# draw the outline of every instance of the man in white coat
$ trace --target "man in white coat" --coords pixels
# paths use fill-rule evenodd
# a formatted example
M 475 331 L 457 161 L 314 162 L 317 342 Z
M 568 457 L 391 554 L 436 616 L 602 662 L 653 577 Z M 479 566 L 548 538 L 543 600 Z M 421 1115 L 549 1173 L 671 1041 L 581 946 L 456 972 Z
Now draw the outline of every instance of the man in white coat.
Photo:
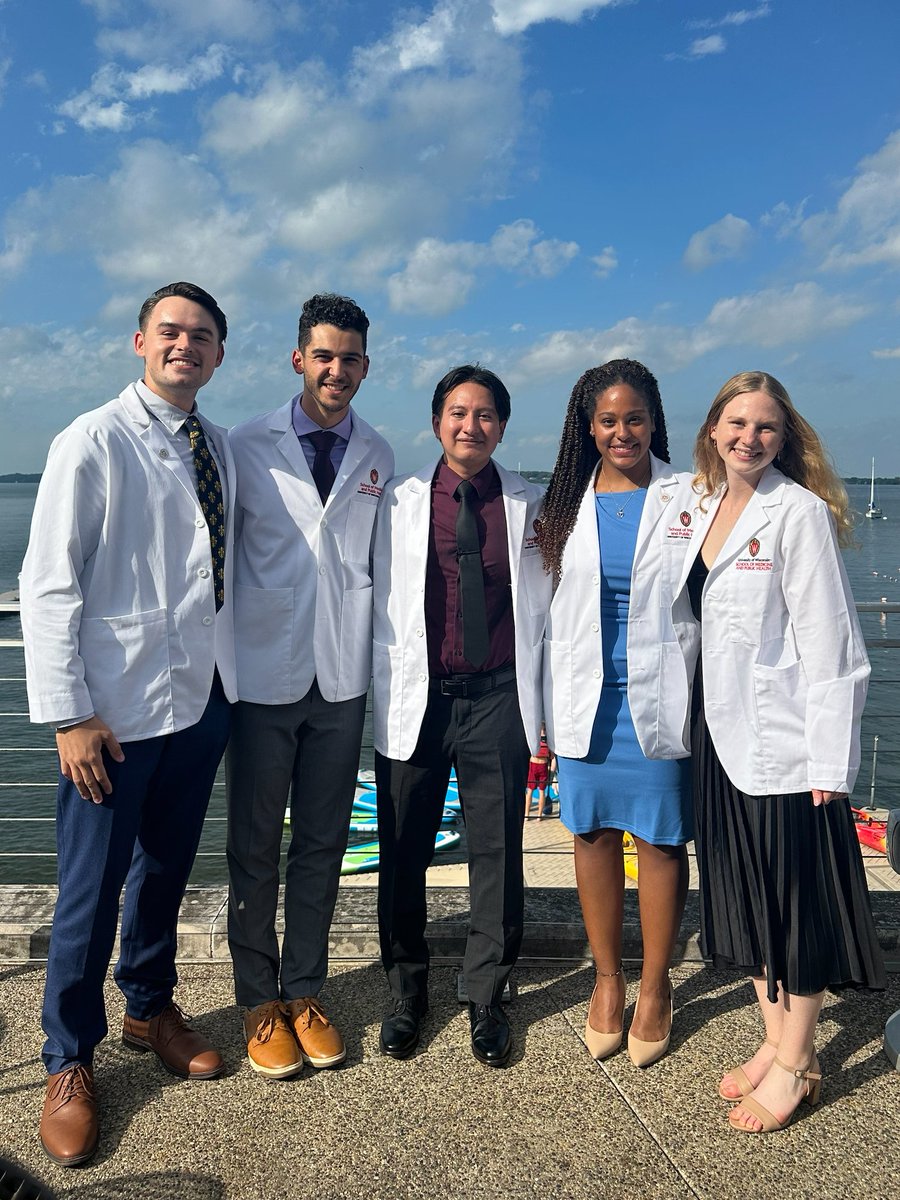
M 444 451 L 438 463 L 391 482 L 379 508 L 375 541 L 374 712 L 380 864 L 379 921 L 382 957 L 394 1003 L 381 1026 L 381 1050 L 398 1059 L 413 1053 L 427 1006 L 426 870 L 432 858 L 451 767 L 456 769 L 468 840 L 471 921 L 464 962 L 474 1057 L 488 1066 L 505 1066 L 511 1051 L 511 1032 L 499 1001 L 520 947 L 523 929 L 522 805 L 529 755 L 538 749 L 541 724 L 541 644 L 552 587 L 537 547 L 535 530 L 542 490 L 496 464 L 492 456 L 503 435 L 510 413 L 510 394 L 496 375 L 478 366 L 460 366 L 437 384 L 432 405 L 433 430 Z
M 224 431 L 198 415 L 195 396 L 222 361 L 228 325 L 213 297 L 193 284 L 181 282 L 162 287 L 143 303 L 133 349 L 144 361 L 144 376 L 103 407 L 81 416 L 54 440 L 39 489 L 20 583 L 30 719 L 55 725 L 61 772 L 57 796 L 58 898 L 51 939 L 42 1020 L 46 1038 L 43 1057 L 49 1076 L 41 1127 L 43 1149 L 58 1164 L 71 1167 L 90 1159 L 99 1141 L 92 1066 L 95 1047 L 108 1032 L 102 989 L 117 930 L 123 883 L 120 954 L 114 977 L 127 1002 L 122 1034 L 126 1046 L 156 1053 L 168 1071 L 187 1079 L 208 1079 L 223 1073 L 224 1062 L 173 1001 L 177 920 L 216 771 L 227 741 L 231 704 L 236 697 L 231 603 L 233 466 Z
M 226 762 L 230 888 L 229 931 L 237 1004 L 243 1007 L 249 1064 L 264 1076 L 280 1079 L 300 1072 L 305 1061 L 318 1068 L 335 1066 L 345 1058 L 344 1040 L 317 998 L 327 974 L 328 937 L 349 830 L 371 666 L 372 590 L 370 559 L 376 508 L 384 486 L 393 473 L 393 455 L 386 441 L 350 407 L 368 369 L 366 315 L 351 299 L 324 293 L 304 303 L 292 366 L 303 379 L 302 391 L 278 409 L 240 425 L 230 434 L 238 477 L 235 584 L 238 699 Z M 289 793 L 292 831 L 285 872 L 284 933 L 281 954 L 275 930 L 282 836 Z

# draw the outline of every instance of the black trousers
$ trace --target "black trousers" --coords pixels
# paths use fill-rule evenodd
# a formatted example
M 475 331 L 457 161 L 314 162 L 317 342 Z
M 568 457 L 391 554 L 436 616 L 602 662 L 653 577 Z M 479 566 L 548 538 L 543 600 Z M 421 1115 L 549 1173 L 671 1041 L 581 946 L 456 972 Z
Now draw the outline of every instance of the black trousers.
M 470 924 L 463 967 L 469 1000 L 484 1005 L 498 1001 L 520 950 L 523 930 L 524 898 L 522 858 L 523 798 L 529 754 L 514 679 L 474 699 L 430 695 L 416 748 L 408 761 L 390 759 L 375 753 L 380 858 L 378 911 L 381 953 L 392 994 L 397 1000 L 426 994 L 429 955 L 424 933 L 427 921 L 425 875 L 433 856 L 451 767 L 455 765 L 467 834 L 470 895 Z

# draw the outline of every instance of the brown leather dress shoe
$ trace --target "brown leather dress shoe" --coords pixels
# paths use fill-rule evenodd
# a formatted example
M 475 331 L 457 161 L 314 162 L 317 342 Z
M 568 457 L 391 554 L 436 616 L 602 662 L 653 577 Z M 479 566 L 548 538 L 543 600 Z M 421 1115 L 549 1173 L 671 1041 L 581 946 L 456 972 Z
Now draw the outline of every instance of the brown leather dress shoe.
M 272 1078 L 287 1078 L 302 1071 L 304 1060 L 300 1047 L 295 1037 L 285 1008 L 279 1000 L 267 1002 L 245 1012 L 243 1018 L 249 1063 L 255 1071 Z
M 316 998 L 304 997 L 287 1002 L 288 1016 L 305 1061 L 317 1068 L 334 1067 L 346 1059 L 346 1048 L 341 1034 L 329 1020 Z
M 225 1070 L 224 1060 L 203 1035 L 192 1029 L 188 1023 L 190 1019 L 173 1001 L 163 1011 L 148 1021 L 137 1020 L 125 1014 L 122 1039 L 124 1045 L 142 1051 L 153 1051 L 167 1070 L 178 1077 L 189 1079 L 210 1079 L 220 1076 Z
M 99 1133 L 92 1070 L 88 1065 L 76 1064 L 61 1072 L 49 1075 L 44 1106 L 40 1124 L 40 1139 L 45 1153 L 57 1164 L 64 1167 L 73 1167 L 88 1161 L 96 1151 Z

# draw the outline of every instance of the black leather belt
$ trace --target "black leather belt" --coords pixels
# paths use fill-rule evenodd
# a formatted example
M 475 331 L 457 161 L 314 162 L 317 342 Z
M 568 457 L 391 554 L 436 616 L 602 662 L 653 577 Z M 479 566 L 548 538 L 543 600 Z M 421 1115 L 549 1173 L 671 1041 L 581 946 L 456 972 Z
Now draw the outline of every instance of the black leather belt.
M 453 698 L 473 698 L 484 694 L 516 679 L 515 665 L 508 665 L 489 672 L 455 675 L 430 679 L 429 691 Z

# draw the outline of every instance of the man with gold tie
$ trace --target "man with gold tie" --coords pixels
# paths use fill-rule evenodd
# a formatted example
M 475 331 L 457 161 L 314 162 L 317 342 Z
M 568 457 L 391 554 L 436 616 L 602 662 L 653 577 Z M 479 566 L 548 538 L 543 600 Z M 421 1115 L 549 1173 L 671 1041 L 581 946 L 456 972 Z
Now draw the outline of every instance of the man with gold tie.
M 470 925 L 463 970 L 469 1004 L 473 1055 L 486 1066 L 499 1067 L 508 1063 L 513 1039 L 500 999 L 520 946 L 523 928 L 522 803 L 529 753 L 538 747 L 541 723 L 541 646 L 551 587 L 537 548 L 534 528 L 543 490 L 493 461 L 510 415 L 510 394 L 495 373 L 474 364 L 452 369 L 436 386 L 432 403 L 432 426 L 443 452 L 437 463 L 391 482 L 379 506 L 374 553 L 374 730 L 380 856 L 379 917 L 381 951 L 394 1006 L 381 1025 L 381 1051 L 396 1058 L 407 1058 L 417 1046 L 421 1021 L 428 1008 L 425 873 L 433 854 L 451 768 L 455 767 L 466 826 L 469 859 Z
M 222 361 L 228 324 L 212 295 L 193 284 L 178 281 L 154 292 L 142 306 L 133 348 L 144 364 L 143 376 L 105 406 L 79 417 L 53 441 L 39 489 L 20 584 L 30 719 L 54 725 L 61 769 L 57 796 L 58 896 L 49 953 L 42 1021 L 46 1039 L 42 1056 L 49 1075 L 40 1133 L 45 1152 L 61 1166 L 76 1166 L 94 1155 L 99 1135 L 93 1073 L 94 1049 L 107 1033 L 103 986 L 119 922 L 119 899 L 125 886 L 115 979 L 126 1000 L 121 1039 L 130 1048 L 154 1052 L 169 1072 L 186 1079 L 212 1079 L 224 1071 L 224 1061 L 174 1002 L 177 917 L 199 840 L 214 777 L 228 737 L 231 703 L 236 698 L 231 598 L 234 474 L 226 433 L 197 412 L 196 396 Z

